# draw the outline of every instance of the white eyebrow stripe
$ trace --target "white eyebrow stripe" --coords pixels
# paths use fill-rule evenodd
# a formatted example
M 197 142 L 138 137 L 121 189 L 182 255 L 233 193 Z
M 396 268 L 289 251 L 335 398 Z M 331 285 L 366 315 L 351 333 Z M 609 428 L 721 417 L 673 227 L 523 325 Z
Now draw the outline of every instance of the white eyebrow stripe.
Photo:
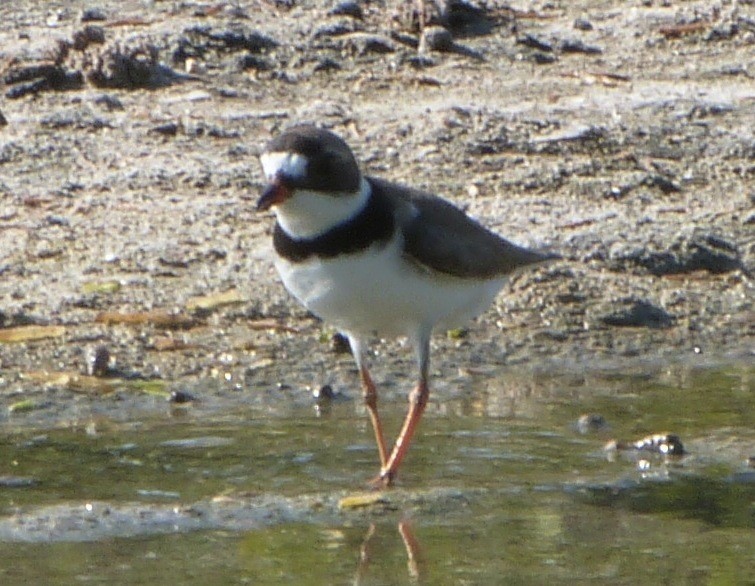
M 294 179 L 300 179 L 306 176 L 308 163 L 307 158 L 300 154 L 287 152 L 272 152 L 261 154 L 260 159 L 266 179 L 271 180 L 276 174 L 281 174 Z

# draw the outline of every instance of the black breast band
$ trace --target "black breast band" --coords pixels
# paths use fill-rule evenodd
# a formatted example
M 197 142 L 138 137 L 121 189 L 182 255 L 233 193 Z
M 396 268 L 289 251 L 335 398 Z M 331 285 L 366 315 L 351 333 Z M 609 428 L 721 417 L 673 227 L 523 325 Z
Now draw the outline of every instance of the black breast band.
M 377 243 L 384 243 L 393 235 L 395 222 L 390 203 L 380 190 L 373 187 L 371 194 L 366 205 L 358 214 L 324 233 L 309 239 L 296 239 L 285 232 L 277 221 L 274 229 L 273 242 L 276 252 L 282 257 L 291 262 L 302 262 L 314 256 L 325 259 L 361 251 Z

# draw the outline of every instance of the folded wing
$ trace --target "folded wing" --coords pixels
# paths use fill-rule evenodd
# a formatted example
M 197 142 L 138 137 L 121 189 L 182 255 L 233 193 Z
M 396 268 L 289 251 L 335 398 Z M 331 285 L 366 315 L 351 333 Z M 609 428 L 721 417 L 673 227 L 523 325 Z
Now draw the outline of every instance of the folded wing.
M 398 221 L 405 234 L 404 252 L 407 258 L 428 269 L 460 278 L 487 279 L 502 277 L 522 267 L 560 258 L 556 255 L 538 252 L 515 245 L 483 227 L 449 202 L 430 194 L 370 177 L 374 195 L 394 198 L 399 205 Z

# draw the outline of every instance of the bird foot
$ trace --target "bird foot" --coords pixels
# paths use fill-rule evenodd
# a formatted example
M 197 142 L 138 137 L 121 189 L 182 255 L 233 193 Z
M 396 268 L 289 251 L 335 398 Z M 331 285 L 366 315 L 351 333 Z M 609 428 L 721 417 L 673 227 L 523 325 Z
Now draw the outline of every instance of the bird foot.
M 378 475 L 370 479 L 367 483 L 370 489 L 375 490 L 381 490 L 392 487 L 394 483 L 396 475 L 395 473 L 385 472 L 381 471 Z

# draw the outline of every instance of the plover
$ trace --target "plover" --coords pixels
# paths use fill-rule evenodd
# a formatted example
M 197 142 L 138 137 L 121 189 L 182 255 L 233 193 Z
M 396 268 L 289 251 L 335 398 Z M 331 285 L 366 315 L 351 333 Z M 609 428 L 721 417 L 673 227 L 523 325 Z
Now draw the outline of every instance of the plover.
M 277 220 L 273 232 L 276 267 L 286 288 L 309 310 L 347 335 L 360 375 L 363 394 L 375 434 L 381 464 L 379 481 L 389 486 L 395 478 L 428 401 L 429 344 L 433 329 L 456 327 L 487 309 L 512 271 L 556 257 L 520 247 L 492 233 L 449 202 L 434 195 L 362 174 L 350 147 L 336 134 L 312 125 L 295 125 L 270 141 L 259 157 L 268 183 L 257 204 L 258 211 L 273 209 Z M 366 363 L 366 343 L 375 333 L 382 337 L 407 336 L 414 345 L 419 371 L 419 381 L 409 395 L 409 410 L 393 448 L 388 451 L 377 407 L 377 392 Z

